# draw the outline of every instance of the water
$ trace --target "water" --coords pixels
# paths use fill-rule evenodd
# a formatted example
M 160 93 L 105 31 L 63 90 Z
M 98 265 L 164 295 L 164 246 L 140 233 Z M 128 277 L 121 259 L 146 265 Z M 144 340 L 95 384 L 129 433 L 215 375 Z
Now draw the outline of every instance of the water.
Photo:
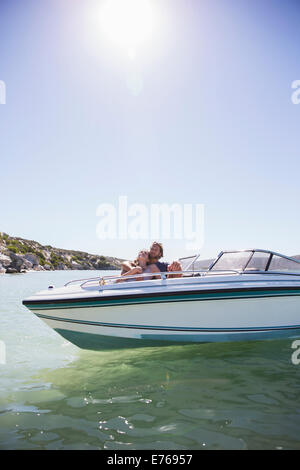
M 83 351 L 68 343 L 21 305 L 23 298 L 51 284 L 58 286 L 73 278 L 90 277 L 100 272 L 38 272 L 21 275 L 0 275 L 0 338 L 6 345 L 6 364 L 0 364 L 0 449 L 300 449 L 300 367 L 291 363 L 292 340 L 195 345 L 99 352 Z

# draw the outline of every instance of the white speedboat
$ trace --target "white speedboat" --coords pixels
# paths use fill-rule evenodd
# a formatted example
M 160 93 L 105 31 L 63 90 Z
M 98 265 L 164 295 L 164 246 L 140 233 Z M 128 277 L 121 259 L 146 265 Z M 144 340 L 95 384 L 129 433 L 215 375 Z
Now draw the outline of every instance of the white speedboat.
M 156 279 L 146 280 L 144 275 L 136 276 L 124 282 L 122 276 L 110 276 L 72 281 L 60 288 L 51 287 L 24 300 L 23 304 L 62 336 L 77 346 L 87 349 L 115 348 L 154 345 L 167 345 L 177 343 L 191 343 L 258 340 L 300 336 L 300 261 L 268 250 L 251 249 L 239 251 L 226 251 L 221 253 L 208 269 L 199 271 L 199 256 L 182 259 L 183 271 L 176 273 L 179 277 L 170 278 L 167 273 L 160 273 Z

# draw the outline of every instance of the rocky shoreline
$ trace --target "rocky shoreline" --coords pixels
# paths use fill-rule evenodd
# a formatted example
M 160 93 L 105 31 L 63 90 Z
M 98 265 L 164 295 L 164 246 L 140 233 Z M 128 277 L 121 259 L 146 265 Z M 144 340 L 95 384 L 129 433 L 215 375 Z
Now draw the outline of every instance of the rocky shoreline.
M 44 246 L 37 242 L 32 240 L 28 240 L 17 237 L 12 237 L 3 232 L 0 232 L 0 274 L 4 274 L 25 273 L 29 271 L 77 270 L 120 270 L 121 260 L 117 258 L 90 254 L 85 252 L 55 248 L 49 245 Z

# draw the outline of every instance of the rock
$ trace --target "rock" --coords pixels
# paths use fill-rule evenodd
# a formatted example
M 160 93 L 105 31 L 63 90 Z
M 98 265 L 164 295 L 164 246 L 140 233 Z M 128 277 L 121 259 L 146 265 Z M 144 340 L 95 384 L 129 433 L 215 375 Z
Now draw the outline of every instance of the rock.
M 68 268 L 62 263 L 60 263 L 58 264 L 56 269 L 59 270 L 65 270 Z
M 32 269 L 33 265 L 30 261 L 27 260 L 24 256 L 15 254 L 16 253 L 11 252 L 10 257 L 10 264 L 5 267 L 15 269 L 18 271 L 16 272 L 26 271 Z
M 32 253 L 28 253 L 26 254 L 25 254 L 24 258 L 29 261 L 29 262 L 32 263 L 33 268 L 34 266 L 38 266 L 40 261 L 39 262 L 39 257 L 36 255 Z
M 49 251 L 45 251 L 45 249 L 43 252 L 45 259 L 49 261 L 51 257 L 51 253 Z
M 33 265 L 30 261 L 26 260 L 23 256 L 22 259 L 23 257 L 23 262 L 20 268 L 20 270 L 31 270 L 33 266 Z
M 8 267 L 11 263 L 11 258 L 8 256 L 1 253 L 0 254 L 0 262 L 3 267 Z
M 6 270 L 0 262 L 0 274 L 4 274 L 6 271 Z
M 6 273 L 11 274 L 19 273 L 18 272 L 18 270 L 14 268 L 11 267 L 6 269 Z
M 73 262 L 71 265 L 71 269 L 74 270 L 78 270 L 82 269 L 82 266 L 80 264 Z
M 9 266 L 9 268 L 11 268 L 15 269 L 19 272 L 21 270 L 21 266 L 22 266 L 24 262 L 24 258 L 22 256 L 16 255 L 16 254 L 12 252 L 10 255 L 11 263 Z
M 82 265 L 82 270 L 89 270 L 93 268 L 92 266 L 86 263 Z
M 39 265 L 34 265 L 33 268 L 33 270 L 38 271 L 43 271 L 45 270 L 43 266 Z

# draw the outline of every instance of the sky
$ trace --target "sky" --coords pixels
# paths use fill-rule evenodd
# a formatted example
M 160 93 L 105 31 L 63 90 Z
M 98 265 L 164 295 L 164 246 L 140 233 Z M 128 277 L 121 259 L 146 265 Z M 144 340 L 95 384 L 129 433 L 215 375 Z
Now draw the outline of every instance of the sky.
M 147 8 L 130 11 L 137 0 L 123 0 L 122 14 L 115 7 L 107 18 L 107 0 L 0 0 L 0 80 L 6 84 L 6 104 L 0 104 L 0 231 L 57 247 L 132 259 L 140 249 L 148 247 L 152 239 L 150 234 L 142 239 L 120 238 L 99 239 L 99 206 L 105 204 L 118 208 L 119 197 L 127 196 L 128 205 L 139 204 L 150 211 L 152 204 L 204 205 L 203 240 L 196 251 L 204 258 L 213 257 L 224 249 L 264 248 L 290 255 L 300 254 L 299 181 L 300 167 L 299 150 L 300 106 L 292 102 L 292 83 L 300 78 L 299 54 L 300 34 L 300 3 L 296 0 L 143 0 Z M 194 254 L 187 247 L 187 239 L 161 239 L 165 249 L 165 259 L 170 260 Z

